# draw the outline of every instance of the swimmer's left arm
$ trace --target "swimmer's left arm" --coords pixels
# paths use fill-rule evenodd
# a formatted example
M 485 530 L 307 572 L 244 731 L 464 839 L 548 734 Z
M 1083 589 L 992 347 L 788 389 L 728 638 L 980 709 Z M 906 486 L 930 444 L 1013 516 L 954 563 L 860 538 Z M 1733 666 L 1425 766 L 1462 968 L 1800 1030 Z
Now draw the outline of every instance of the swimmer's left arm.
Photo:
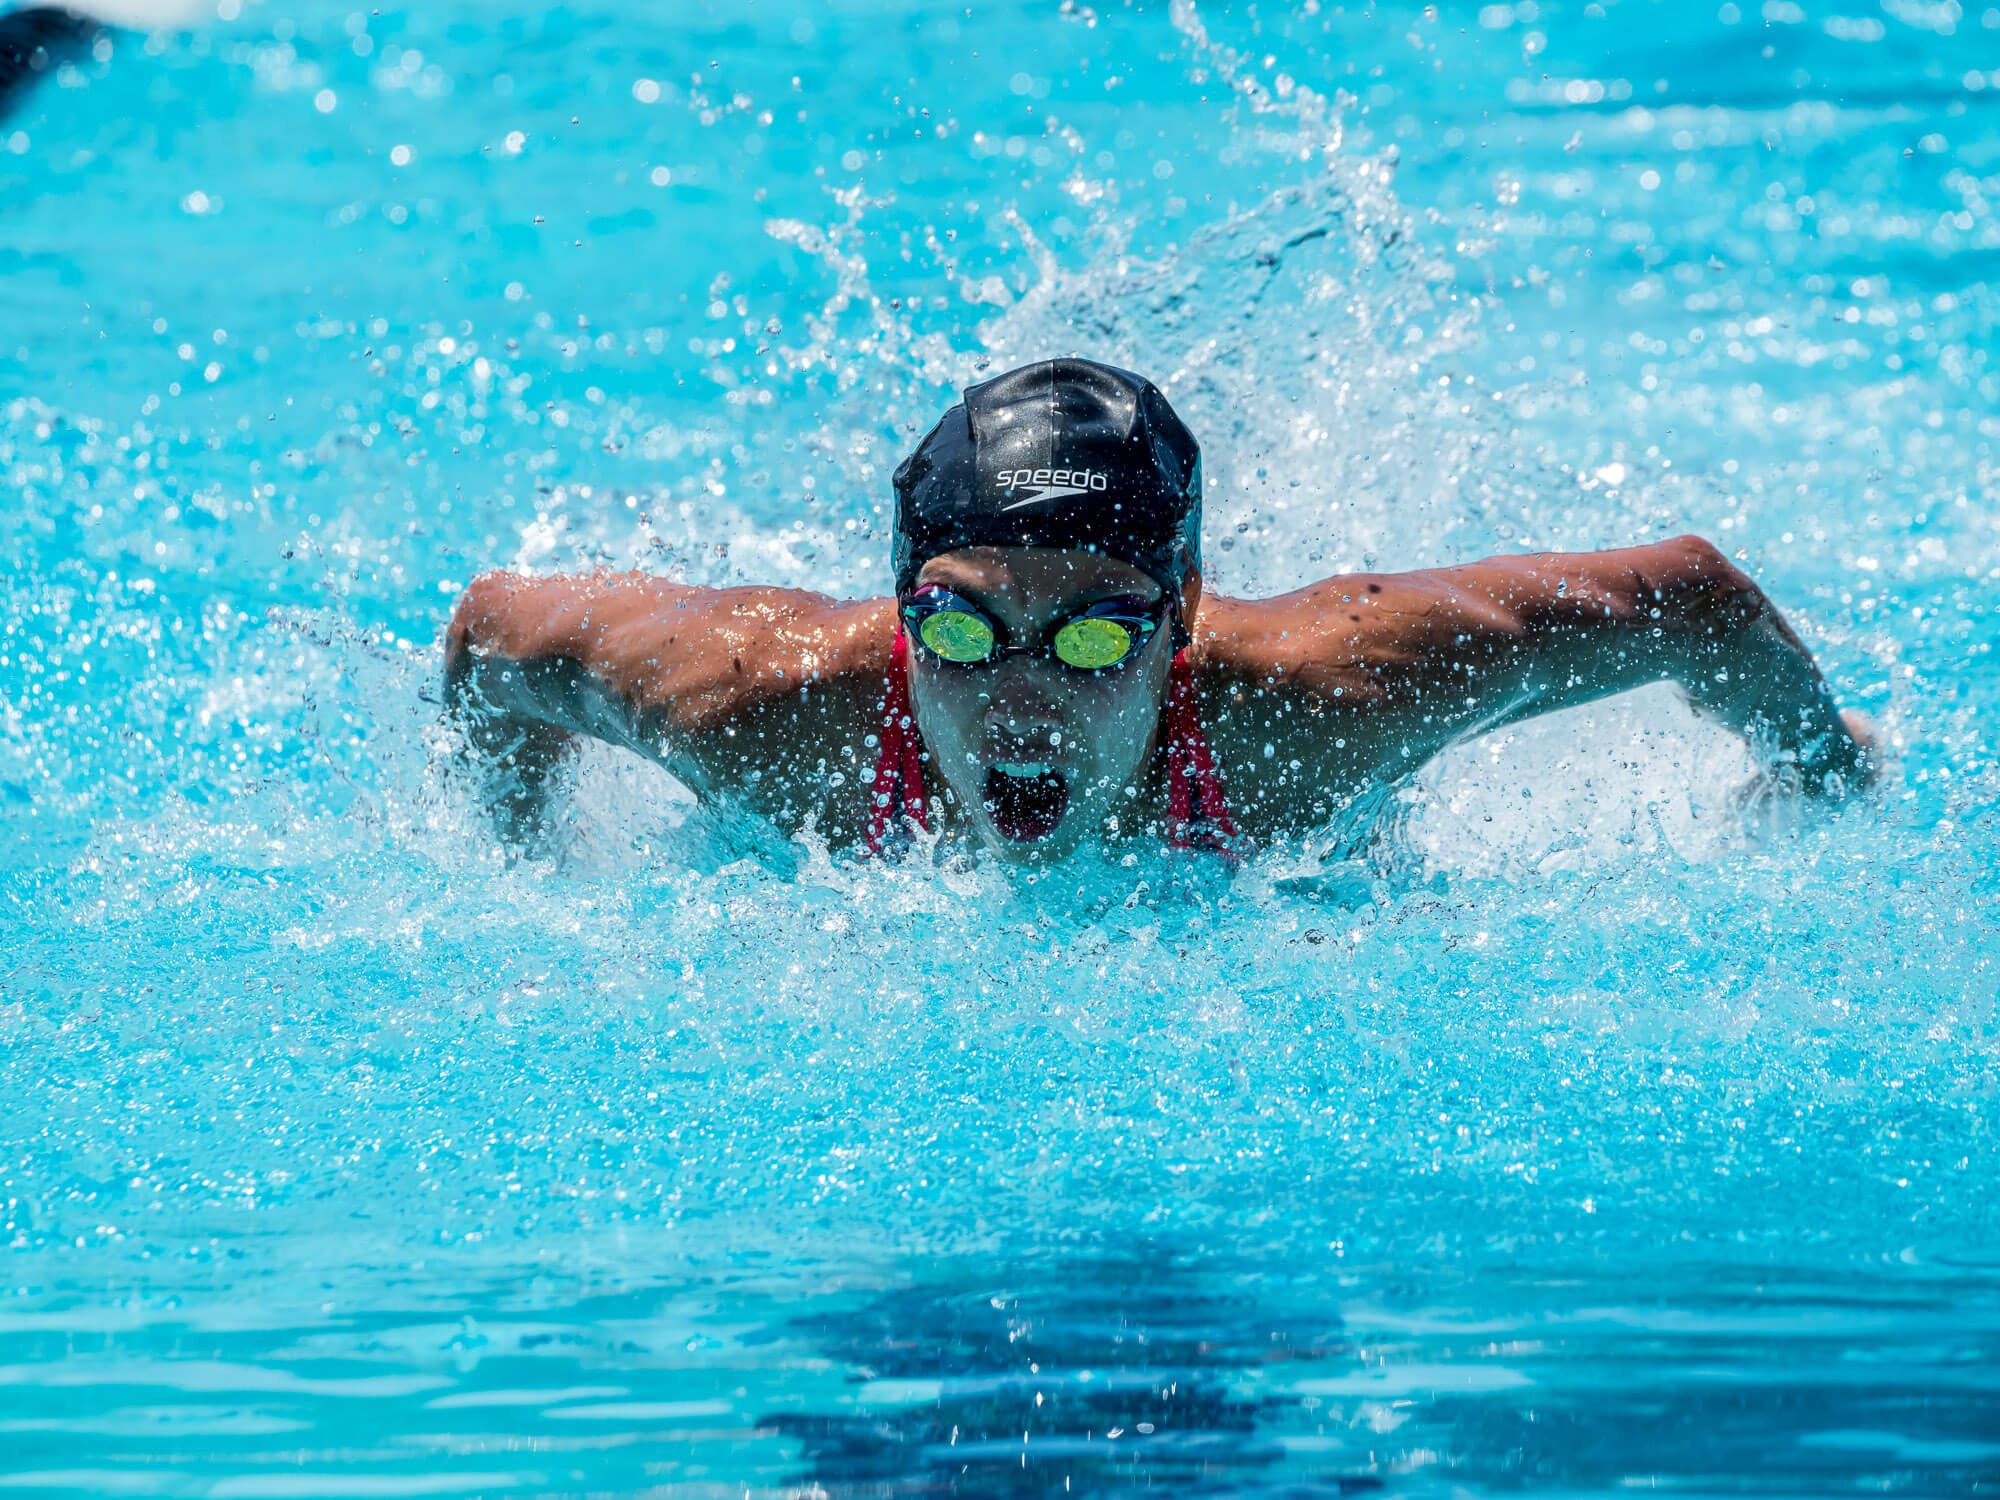
M 1333 579 L 1273 604 L 1312 617 L 1301 634 L 1317 642 L 1331 682 L 1353 693 L 1382 736 L 1427 755 L 1471 734 L 1664 679 L 1679 684 L 1698 712 L 1715 718 L 1797 764 L 1809 791 L 1850 786 L 1869 770 L 1868 747 L 1841 713 L 1811 654 L 1757 584 L 1700 537 L 1688 536 L 1647 546 L 1595 553 L 1502 557 L 1430 572 Z

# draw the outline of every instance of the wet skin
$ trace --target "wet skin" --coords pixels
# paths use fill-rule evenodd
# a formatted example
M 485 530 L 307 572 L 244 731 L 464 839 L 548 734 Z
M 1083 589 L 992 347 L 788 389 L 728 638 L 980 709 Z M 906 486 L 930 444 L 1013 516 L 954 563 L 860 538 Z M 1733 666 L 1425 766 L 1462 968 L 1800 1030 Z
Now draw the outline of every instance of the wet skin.
M 1866 724 L 1841 715 L 1811 656 L 1760 589 L 1708 542 L 1688 537 L 1601 553 L 1504 557 L 1418 573 L 1339 576 L 1269 600 L 1204 597 L 1198 576 L 1183 591 L 1196 700 L 1241 830 L 1252 839 L 1313 830 L 1367 789 L 1402 778 L 1450 744 L 1490 729 L 1664 679 L 1679 684 L 1693 706 L 1794 765 L 1807 792 L 1837 793 L 1867 774 Z M 866 829 L 878 727 L 895 631 L 894 600 L 843 601 L 780 588 L 699 589 L 636 573 L 537 578 L 492 572 L 466 589 L 446 634 L 447 695 L 474 751 L 500 770 L 493 799 L 504 833 L 529 840 L 548 815 L 546 781 L 577 733 L 625 746 L 664 764 L 703 797 L 737 801 L 789 830 L 813 823 L 835 846 L 852 846 Z M 1054 859 L 1088 838 L 1157 837 L 1166 816 L 1157 740 L 1172 647 L 1164 627 L 1119 671 L 1085 675 L 1027 654 L 968 669 L 911 658 L 911 691 L 939 815 L 1011 859 Z M 918 582 L 945 584 L 982 606 L 1007 643 L 1042 645 L 1057 625 L 1101 597 L 1159 598 L 1158 585 L 1127 564 L 1085 553 L 1009 548 L 961 550 L 929 561 Z M 1003 836 L 985 804 L 990 769 L 1013 760 L 1059 763 L 1071 795 L 1055 829 L 1027 845 Z

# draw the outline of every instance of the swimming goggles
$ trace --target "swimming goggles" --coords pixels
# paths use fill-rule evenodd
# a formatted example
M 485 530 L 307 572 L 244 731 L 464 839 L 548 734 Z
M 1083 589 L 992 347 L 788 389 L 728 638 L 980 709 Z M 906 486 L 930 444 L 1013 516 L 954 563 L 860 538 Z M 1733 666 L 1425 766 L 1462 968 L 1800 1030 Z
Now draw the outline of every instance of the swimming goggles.
M 900 606 L 909 635 L 933 658 L 965 667 L 996 662 L 1004 656 L 1020 654 L 1049 656 L 1071 669 L 1094 672 L 1120 667 L 1132 659 L 1161 624 L 1169 606 L 1165 599 L 1152 606 L 1126 596 L 1099 601 L 1058 627 L 1046 646 L 1000 646 L 995 624 L 977 607 L 945 588 L 933 585 L 920 590 Z

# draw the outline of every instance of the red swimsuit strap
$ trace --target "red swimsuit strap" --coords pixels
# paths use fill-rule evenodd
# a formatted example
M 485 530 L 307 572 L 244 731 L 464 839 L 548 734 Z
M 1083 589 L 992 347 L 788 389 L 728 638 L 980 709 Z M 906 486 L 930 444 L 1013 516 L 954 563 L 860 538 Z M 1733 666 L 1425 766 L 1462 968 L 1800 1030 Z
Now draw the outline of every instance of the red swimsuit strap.
M 881 854 L 887 835 L 906 818 L 913 819 L 920 828 L 929 829 L 920 758 L 921 739 L 915 724 L 908 686 L 908 642 L 898 622 L 884 697 L 877 764 L 873 784 L 867 847 L 871 854 Z
M 1203 729 L 1194 692 L 1191 666 L 1183 649 L 1173 659 L 1165 717 L 1171 845 L 1182 849 L 1207 848 L 1234 859 L 1239 834 L 1227 804 L 1221 777 Z
M 1203 730 L 1193 690 L 1191 667 L 1183 650 L 1174 656 L 1164 720 L 1169 794 L 1169 840 L 1174 848 L 1207 848 L 1233 857 L 1239 833 L 1227 806 L 1222 780 Z M 921 741 L 911 706 L 908 681 L 908 643 L 899 623 L 887 677 L 866 844 L 870 854 L 880 854 L 891 831 L 906 817 L 925 830 L 929 828 L 921 762 Z

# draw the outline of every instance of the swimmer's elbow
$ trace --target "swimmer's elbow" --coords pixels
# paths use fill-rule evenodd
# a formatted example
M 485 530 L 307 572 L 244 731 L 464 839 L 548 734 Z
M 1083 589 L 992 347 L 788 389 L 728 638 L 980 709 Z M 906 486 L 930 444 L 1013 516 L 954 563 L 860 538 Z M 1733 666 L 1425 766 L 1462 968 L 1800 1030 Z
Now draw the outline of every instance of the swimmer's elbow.
M 447 628 L 445 639 L 445 661 L 447 673 L 455 676 L 465 672 L 472 652 L 518 654 L 509 647 L 517 646 L 519 594 L 531 580 L 496 569 L 474 579 L 460 595 Z
M 1763 617 L 1769 605 L 1760 587 L 1713 543 L 1697 534 L 1687 534 L 1660 544 L 1661 566 L 1655 582 L 1655 593 L 1691 626 L 1710 629 L 1737 628 Z
M 452 712 L 471 705 L 517 732 L 526 724 L 545 726 L 538 733 L 570 727 L 568 707 L 572 685 L 561 669 L 566 657 L 552 629 L 554 602 L 546 580 L 495 570 L 475 578 L 460 595 L 446 630 L 444 649 L 445 699 Z
M 1716 545 L 1700 535 L 1691 533 L 1675 537 L 1659 545 L 1658 551 L 1662 554 L 1670 575 L 1688 581 L 1703 581 L 1742 578 L 1741 574 Z

